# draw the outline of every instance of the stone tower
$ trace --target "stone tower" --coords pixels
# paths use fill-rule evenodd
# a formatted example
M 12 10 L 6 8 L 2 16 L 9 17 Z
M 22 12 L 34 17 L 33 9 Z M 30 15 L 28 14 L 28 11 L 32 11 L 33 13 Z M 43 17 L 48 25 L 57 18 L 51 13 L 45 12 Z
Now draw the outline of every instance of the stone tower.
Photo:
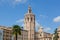
M 32 12 L 30 5 L 28 8 L 28 11 L 25 16 L 24 23 L 24 29 L 28 31 L 28 40 L 34 40 L 35 30 L 35 16 Z

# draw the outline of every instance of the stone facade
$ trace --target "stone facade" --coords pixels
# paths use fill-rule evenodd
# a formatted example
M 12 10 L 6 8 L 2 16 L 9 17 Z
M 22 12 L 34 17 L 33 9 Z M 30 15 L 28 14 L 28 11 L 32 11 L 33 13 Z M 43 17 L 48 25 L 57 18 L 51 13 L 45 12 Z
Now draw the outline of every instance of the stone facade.
M 3 35 L 0 35 L 1 38 L 0 40 L 15 40 L 15 36 L 12 34 L 12 28 L 10 28 L 8 27 L 8 28 L 3 26 L 0 26 L 0 31 L 2 31 L 2 32 L 0 32 L 0 34 L 2 33 Z M 28 40 L 28 31 L 25 30 L 21 30 L 21 35 L 18 35 L 18 40 Z M 2 32 L 3 32 L 3 33 Z
M 0 36 L 4 36 L 1 38 L 4 40 L 12 40 L 12 33 L 10 28 L 7 28 L 3 26 L 0 26 L 0 32 L 1 30 L 3 35 Z

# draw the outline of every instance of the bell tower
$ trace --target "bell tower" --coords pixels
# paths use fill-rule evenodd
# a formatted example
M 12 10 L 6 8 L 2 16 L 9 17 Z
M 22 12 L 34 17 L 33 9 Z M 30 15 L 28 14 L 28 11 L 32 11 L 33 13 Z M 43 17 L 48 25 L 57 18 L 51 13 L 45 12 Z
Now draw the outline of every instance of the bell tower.
M 28 11 L 25 16 L 24 23 L 24 29 L 28 31 L 28 40 L 34 40 L 35 30 L 35 16 L 32 12 L 30 5 L 28 8 Z

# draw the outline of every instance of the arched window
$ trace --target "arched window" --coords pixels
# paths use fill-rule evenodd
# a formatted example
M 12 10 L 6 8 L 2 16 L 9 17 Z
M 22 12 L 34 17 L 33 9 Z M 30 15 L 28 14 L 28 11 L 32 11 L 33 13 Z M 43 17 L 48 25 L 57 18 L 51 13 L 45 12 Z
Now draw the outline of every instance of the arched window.
M 29 18 L 26 19 L 29 21 Z

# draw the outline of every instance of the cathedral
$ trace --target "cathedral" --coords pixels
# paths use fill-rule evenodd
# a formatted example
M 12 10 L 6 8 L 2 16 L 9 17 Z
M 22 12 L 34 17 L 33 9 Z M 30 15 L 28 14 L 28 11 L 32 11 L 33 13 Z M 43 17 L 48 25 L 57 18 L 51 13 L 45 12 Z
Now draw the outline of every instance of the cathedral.
M 28 12 L 26 13 L 24 22 L 25 26 L 24 24 L 24 30 L 27 30 L 28 32 L 28 40 L 52 40 L 52 34 L 44 32 L 43 33 L 43 29 L 44 28 L 40 27 L 37 33 L 35 30 L 35 16 L 32 12 L 32 10 L 30 6 L 28 8 Z
M 44 27 L 43 29 L 40 25 L 40 27 L 36 33 L 35 28 L 35 16 L 32 12 L 32 10 L 30 6 L 29 5 L 27 13 L 23 16 L 25 16 L 24 19 L 24 29 L 22 30 L 21 31 L 22 34 L 20 35 L 18 35 L 18 40 L 53 40 L 53 34 L 49 33 L 43 31 Z M 15 40 L 15 36 L 13 35 L 12 34 L 12 28 L 3 26 L 0 26 L 0 40 Z M 60 29 L 58 29 L 59 37 L 60 35 Z

